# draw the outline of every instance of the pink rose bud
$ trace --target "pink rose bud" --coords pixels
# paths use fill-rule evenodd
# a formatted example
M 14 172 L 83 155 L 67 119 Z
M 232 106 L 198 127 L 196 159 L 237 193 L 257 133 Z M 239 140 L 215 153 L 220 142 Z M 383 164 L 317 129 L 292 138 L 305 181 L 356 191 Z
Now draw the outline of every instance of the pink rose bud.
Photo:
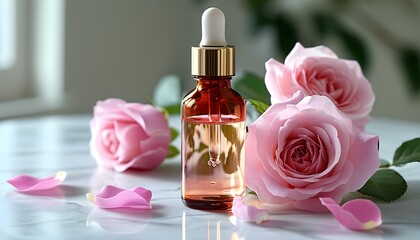
M 285 60 L 284 64 L 272 59 L 266 62 L 266 69 L 265 82 L 268 90 L 271 95 L 271 102 L 275 103 L 284 101 L 291 97 L 297 90 L 301 90 L 307 95 L 322 95 L 328 97 L 341 111 L 349 116 L 359 128 L 364 129 L 365 125 L 370 120 L 369 113 L 371 112 L 375 98 L 371 85 L 364 76 L 358 63 L 354 61 L 339 59 L 335 53 L 327 47 L 321 46 L 310 48 L 305 48 L 299 43 L 297 43 Z
M 90 148 L 91 154 L 100 166 L 103 166 L 122 172 L 130 168 L 146 170 L 152 170 L 159 166 L 167 156 L 170 142 L 170 130 L 167 120 L 160 110 L 151 105 L 136 103 L 127 103 L 120 99 L 106 99 L 108 100 L 98 102 L 94 108 L 94 116 L 90 123 L 91 135 Z

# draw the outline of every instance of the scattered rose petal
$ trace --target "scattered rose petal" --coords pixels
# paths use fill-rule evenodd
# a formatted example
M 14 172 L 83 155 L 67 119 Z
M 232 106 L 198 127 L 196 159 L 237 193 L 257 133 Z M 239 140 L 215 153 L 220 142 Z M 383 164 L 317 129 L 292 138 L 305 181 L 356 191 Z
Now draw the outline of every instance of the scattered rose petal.
M 252 205 L 247 205 L 245 201 L 244 202 L 242 196 L 236 196 L 233 201 L 232 212 L 235 216 L 241 220 L 246 221 L 254 222 L 258 224 L 262 223 L 264 221 L 268 220 L 269 213 L 268 210 L 258 208 Z
M 321 203 L 331 211 L 331 212 L 342 225 L 350 229 L 355 230 L 369 230 L 377 227 L 382 224 L 381 214 L 380 210 L 372 201 L 365 199 L 358 199 L 352 200 L 346 203 L 342 206 L 338 205 L 333 199 L 329 198 L 320 198 Z
M 54 175 L 43 178 L 36 178 L 31 176 L 25 175 L 19 175 L 11 179 L 7 180 L 8 183 L 15 187 L 18 191 L 22 192 L 26 192 L 44 190 L 53 188 L 57 186 L 63 182 L 67 175 L 67 172 L 63 171 L 60 171 L 55 174 Z
M 87 193 L 86 195 L 89 201 L 101 208 L 126 208 L 147 209 L 151 209 L 150 201 L 152 197 L 152 193 L 150 190 L 140 187 L 138 187 L 126 190 L 111 185 L 107 185 L 101 189 L 101 190 L 96 196 L 91 193 Z

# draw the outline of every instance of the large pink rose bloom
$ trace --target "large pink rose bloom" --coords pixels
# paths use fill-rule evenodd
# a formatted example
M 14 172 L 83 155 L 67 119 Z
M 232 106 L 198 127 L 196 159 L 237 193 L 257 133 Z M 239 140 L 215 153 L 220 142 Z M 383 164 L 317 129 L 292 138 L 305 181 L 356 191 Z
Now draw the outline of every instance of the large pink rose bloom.
M 379 166 L 378 137 L 366 134 L 352 124 L 352 120 L 344 114 L 325 96 L 310 96 L 304 97 L 300 92 L 287 102 L 273 104 L 266 112 L 250 125 L 246 143 L 246 181 L 249 188 L 256 192 L 261 201 L 272 204 L 288 204 L 294 208 L 317 212 L 326 210 L 319 201 L 319 197 L 330 197 L 339 203 L 344 193 L 359 190 Z
M 98 165 L 113 169 L 119 172 L 125 171 L 126 169 L 131 168 L 146 170 L 150 170 L 159 166 L 167 156 L 170 140 L 170 131 L 167 119 L 164 116 L 158 109 L 150 105 L 135 103 L 127 103 L 120 99 L 110 99 L 103 101 L 98 101 L 94 109 L 94 116 L 90 123 L 91 135 L 90 148 L 92 157 L 97 161 Z
M 375 98 L 371 85 L 364 76 L 358 63 L 354 61 L 339 59 L 335 53 L 327 47 L 321 46 L 310 48 L 305 48 L 298 42 L 286 58 L 284 64 L 272 59 L 266 61 L 266 71 L 265 80 L 266 86 L 271 96 L 271 103 L 280 102 L 289 99 L 297 90 L 301 90 L 307 95 L 323 95 L 331 99 L 338 108 L 352 119 L 356 125 L 363 130 L 366 123 L 370 120 L 369 115 L 372 109 Z

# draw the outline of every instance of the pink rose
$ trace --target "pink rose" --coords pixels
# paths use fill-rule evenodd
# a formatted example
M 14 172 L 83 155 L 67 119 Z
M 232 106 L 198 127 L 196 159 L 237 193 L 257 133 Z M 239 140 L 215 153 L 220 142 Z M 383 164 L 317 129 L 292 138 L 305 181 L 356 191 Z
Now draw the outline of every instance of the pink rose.
M 90 123 L 91 134 L 92 136 L 90 143 L 91 154 L 100 166 L 111 168 L 119 172 L 122 172 L 129 168 L 148 170 L 154 169 L 160 165 L 167 156 L 170 140 L 170 131 L 167 119 L 159 110 L 151 105 L 136 103 L 127 103 L 120 99 L 106 99 L 108 100 L 98 102 L 94 108 L 94 116 Z
M 299 91 L 294 97 L 287 102 L 272 104 L 266 112 L 250 125 L 246 143 L 246 178 L 247 186 L 257 193 L 262 202 L 273 204 L 287 204 L 299 209 L 317 212 L 327 210 L 320 204 L 319 197 L 330 197 L 339 203 L 344 193 L 359 190 L 379 166 L 378 137 L 366 134 L 358 128 L 353 126 L 351 119 L 343 113 L 325 96 L 308 96 L 303 98 L 303 94 Z
M 356 125 L 363 130 L 366 123 L 370 120 L 369 115 L 372 109 L 375 98 L 371 85 L 364 76 L 358 63 L 354 61 L 339 59 L 335 53 L 327 47 L 321 46 L 310 48 L 305 48 L 298 42 L 286 58 L 284 65 L 276 60 L 271 59 L 266 62 L 266 69 L 265 82 L 268 90 L 271 95 L 271 102 L 274 103 L 283 101 L 291 97 L 297 90 L 301 90 L 307 95 L 324 95 L 331 99 L 338 108 L 352 119 Z

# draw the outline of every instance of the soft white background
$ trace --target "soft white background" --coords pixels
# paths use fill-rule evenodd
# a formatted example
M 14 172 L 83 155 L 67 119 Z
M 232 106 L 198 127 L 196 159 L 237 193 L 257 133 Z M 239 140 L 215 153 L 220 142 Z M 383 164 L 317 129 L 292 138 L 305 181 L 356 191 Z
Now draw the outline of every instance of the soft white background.
M 237 47 L 237 71 L 246 70 L 264 75 L 264 62 L 274 55 L 273 38 L 268 30 L 253 36 L 250 29 L 251 21 L 248 13 L 241 0 L 219 1 L 205 1 L 201 4 L 194 0 L 167 1 L 163 0 L 34 0 L 17 0 L 18 6 L 23 5 L 24 11 L 19 12 L 17 18 L 19 23 L 27 21 L 26 32 L 20 33 L 16 41 L 22 41 L 23 48 L 18 55 L 25 60 L 25 68 L 20 72 L 26 83 L 22 91 L 13 98 L 5 95 L 9 92 L 8 84 L 1 85 L 6 79 L 5 75 L 0 75 L 0 117 L 24 116 L 28 114 L 46 114 L 91 112 L 93 106 L 97 100 L 113 97 L 119 97 L 129 101 L 147 102 L 157 81 L 166 74 L 177 74 L 183 78 L 185 90 L 192 89 L 194 82 L 190 76 L 190 47 L 200 41 L 200 15 L 208 6 L 217 6 L 225 12 L 227 23 L 227 41 Z M 366 74 L 373 86 L 377 98 L 373 111 L 374 116 L 388 117 L 420 121 L 420 97 L 412 97 L 407 89 L 401 70 L 397 67 L 396 54 L 374 38 L 349 16 L 343 15 L 343 19 L 360 33 L 367 42 L 372 60 L 370 72 Z M 360 1 L 362 9 L 400 38 L 420 48 L 420 0 L 413 0 L 415 7 L 408 9 L 399 5 L 400 1 Z M 302 6 L 296 9 L 297 16 L 308 7 L 325 1 L 291 1 Z M 340 46 L 331 40 L 326 43 L 340 54 Z

